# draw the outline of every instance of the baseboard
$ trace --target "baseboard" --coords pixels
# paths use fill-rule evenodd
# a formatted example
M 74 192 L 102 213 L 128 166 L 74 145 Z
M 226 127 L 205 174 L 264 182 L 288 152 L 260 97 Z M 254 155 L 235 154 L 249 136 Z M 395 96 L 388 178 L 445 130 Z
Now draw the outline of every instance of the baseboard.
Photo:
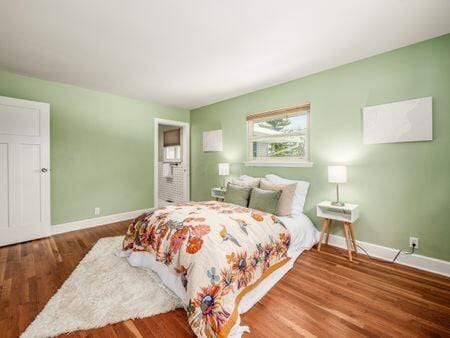
M 395 263 L 397 263 L 423 270 L 432 272 L 450 277 L 450 262 L 420 255 L 414 254 L 410 255 L 400 254 Z M 398 251 L 398 249 L 390 248 L 366 242 L 358 241 L 356 242 L 372 256 L 389 261 L 393 259 Z M 342 248 L 347 248 L 345 237 L 330 234 L 329 244 L 335 246 Z
M 52 235 L 73 231 L 94 227 L 127 220 L 132 219 L 151 209 L 152 208 L 146 209 L 138 210 L 116 214 L 87 219 L 71 222 L 56 225 L 52 225 L 51 228 Z

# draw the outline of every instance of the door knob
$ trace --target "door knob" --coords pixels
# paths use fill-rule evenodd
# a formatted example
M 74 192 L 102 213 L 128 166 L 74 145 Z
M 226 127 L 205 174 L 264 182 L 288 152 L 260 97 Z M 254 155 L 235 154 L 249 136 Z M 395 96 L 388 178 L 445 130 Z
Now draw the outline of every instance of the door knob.
M 49 170 L 46 168 L 42 168 L 41 171 L 43 173 L 45 173 Z

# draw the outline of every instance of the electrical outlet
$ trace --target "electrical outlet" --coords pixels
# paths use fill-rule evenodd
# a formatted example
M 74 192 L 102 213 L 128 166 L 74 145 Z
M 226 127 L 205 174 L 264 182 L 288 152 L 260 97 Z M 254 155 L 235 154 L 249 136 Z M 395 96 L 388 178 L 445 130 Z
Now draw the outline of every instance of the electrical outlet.
M 411 249 L 413 247 L 413 243 L 415 245 L 415 249 L 418 249 L 419 247 L 419 238 L 415 237 L 410 237 L 409 240 L 409 245 Z
M 94 211 L 94 215 L 98 216 L 99 214 L 100 216 L 100 207 L 95 207 Z

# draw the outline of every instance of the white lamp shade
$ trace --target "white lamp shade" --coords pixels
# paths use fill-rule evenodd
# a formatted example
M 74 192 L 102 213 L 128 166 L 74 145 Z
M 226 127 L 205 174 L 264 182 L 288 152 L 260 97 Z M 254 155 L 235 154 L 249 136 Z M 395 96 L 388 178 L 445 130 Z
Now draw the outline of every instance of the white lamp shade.
M 328 166 L 328 181 L 331 183 L 346 183 L 347 181 L 347 170 L 346 166 Z
M 229 163 L 220 163 L 218 164 L 219 174 L 221 176 L 225 176 L 229 175 L 230 170 Z

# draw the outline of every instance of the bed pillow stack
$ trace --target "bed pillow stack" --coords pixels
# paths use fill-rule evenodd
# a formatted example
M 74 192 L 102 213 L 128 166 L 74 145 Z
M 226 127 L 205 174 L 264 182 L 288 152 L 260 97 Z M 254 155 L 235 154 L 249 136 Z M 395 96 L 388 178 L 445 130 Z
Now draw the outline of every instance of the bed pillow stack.
M 289 184 L 295 183 L 296 187 L 292 202 L 292 216 L 298 216 L 302 214 L 309 186 L 309 182 L 298 180 L 291 180 L 283 178 L 273 174 L 269 174 L 265 176 L 267 180 L 274 183 Z
M 298 180 L 291 180 L 283 178 L 273 174 L 269 174 L 262 179 L 244 175 L 240 176 L 239 179 L 233 177 L 227 187 L 227 193 L 231 185 L 229 193 L 225 195 L 225 202 L 236 204 L 271 213 L 281 216 L 298 216 L 302 214 L 309 186 L 309 182 Z M 273 205 L 276 199 L 275 210 L 273 212 Z

